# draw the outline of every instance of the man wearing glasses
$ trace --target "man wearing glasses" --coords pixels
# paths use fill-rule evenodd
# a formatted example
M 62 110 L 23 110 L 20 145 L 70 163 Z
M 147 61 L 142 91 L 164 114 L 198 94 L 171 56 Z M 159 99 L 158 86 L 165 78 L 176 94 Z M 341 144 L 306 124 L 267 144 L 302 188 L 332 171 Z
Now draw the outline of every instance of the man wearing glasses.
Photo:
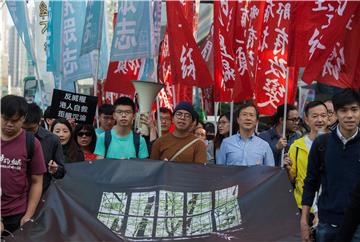
M 135 104 L 130 98 L 126 97 L 120 97 L 115 101 L 114 106 L 114 112 L 113 116 L 116 121 L 116 125 L 112 129 L 101 134 L 98 138 L 96 143 L 96 147 L 94 152 L 97 156 L 97 159 L 110 158 L 122 159 L 137 158 L 148 158 L 148 153 L 147 146 L 144 138 L 134 133 L 132 129 L 135 116 Z M 111 138 L 110 138 L 108 147 L 106 147 L 106 138 L 107 133 Z M 136 142 L 135 136 L 139 137 L 139 147 L 137 151 Z
M 152 150 L 150 158 L 156 160 L 164 160 L 184 162 L 191 163 L 206 163 L 207 161 L 206 147 L 203 141 L 199 139 L 190 132 L 191 127 L 194 120 L 195 114 L 193 107 L 190 103 L 185 102 L 181 102 L 175 107 L 173 115 L 173 120 L 175 127 L 174 132 L 165 135 L 156 140 L 152 147 Z
M 297 109 L 292 105 L 287 105 L 287 109 L 286 132 L 286 137 L 282 137 L 283 131 L 283 124 L 284 120 L 283 120 L 285 105 L 280 105 L 277 109 L 277 111 L 273 118 L 274 126 L 268 130 L 265 131 L 259 134 L 259 137 L 268 142 L 270 146 L 274 156 L 275 162 L 275 166 L 281 166 L 281 154 L 283 148 L 288 149 L 293 142 L 297 139 L 302 135 L 296 132 L 298 130 L 300 118 Z
M 334 110 L 334 106 L 331 99 L 329 99 L 324 102 L 327 108 L 328 112 L 328 118 L 329 120 L 328 127 L 331 131 L 332 130 L 336 129 L 337 125 L 337 118 Z

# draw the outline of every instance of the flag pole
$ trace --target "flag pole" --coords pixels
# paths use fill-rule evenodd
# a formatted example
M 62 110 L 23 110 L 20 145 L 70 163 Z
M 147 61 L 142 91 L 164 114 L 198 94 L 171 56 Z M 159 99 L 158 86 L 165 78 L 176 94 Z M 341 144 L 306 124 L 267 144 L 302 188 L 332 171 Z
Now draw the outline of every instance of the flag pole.
M 219 102 L 214 102 L 214 112 L 215 126 L 215 130 L 214 130 L 216 135 L 217 131 L 217 127 L 218 129 L 217 124 L 218 119 L 217 121 L 218 116 L 217 118 L 218 110 Z
M 172 87 L 173 100 L 174 110 L 176 106 L 177 101 L 176 103 L 176 97 L 175 84 L 173 84 Z
M 231 101 L 230 104 L 230 125 L 229 136 L 232 136 L 233 135 L 232 130 L 233 132 L 233 121 L 234 117 L 233 113 L 234 109 L 234 101 Z
M 98 48 L 96 54 L 97 52 L 97 64 L 95 68 L 95 77 L 93 79 L 93 83 L 94 95 L 98 96 L 97 95 L 97 86 L 98 76 L 100 61 L 100 48 Z M 95 113 L 97 128 L 99 128 L 98 106 L 96 106 L 96 115 Z
M 162 133 L 161 127 L 160 112 L 160 104 L 158 95 L 157 94 L 156 98 L 157 118 L 156 116 L 157 120 L 158 132 L 158 136 L 161 137 Z
M 229 136 L 232 136 L 233 122 L 234 116 L 233 118 L 234 114 L 233 116 L 234 102 L 233 93 L 234 91 L 232 87 L 231 91 L 231 95 L 232 99 L 231 99 L 232 101 L 230 103 L 230 125 Z
M 284 110 L 283 123 L 283 127 L 282 137 L 286 137 L 286 132 L 287 114 L 288 96 L 288 91 L 289 73 L 289 67 L 287 67 L 286 83 L 285 90 Z M 286 148 L 285 146 L 282 150 L 281 157 L 281 167 L 285 166 L 284 165 L 284 161 L 285 149 Z

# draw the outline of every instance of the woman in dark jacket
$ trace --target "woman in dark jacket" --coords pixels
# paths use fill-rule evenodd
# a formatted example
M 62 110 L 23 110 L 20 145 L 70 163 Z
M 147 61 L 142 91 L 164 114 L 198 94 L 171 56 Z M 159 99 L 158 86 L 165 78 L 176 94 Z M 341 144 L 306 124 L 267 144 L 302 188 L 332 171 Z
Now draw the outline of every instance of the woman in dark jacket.
M 66 119 L 60 118 L 61 119 L 56 119 L 51 127 L 51 132 L 52 132 L 59 137 L 63 150 L 64 153 L 65 163 L 77 162 L 86 160 L 84 158 L 84 157 L 83 153 L 80 148 L 76 143 L 73 137 L 73 134 L 71 125 Z

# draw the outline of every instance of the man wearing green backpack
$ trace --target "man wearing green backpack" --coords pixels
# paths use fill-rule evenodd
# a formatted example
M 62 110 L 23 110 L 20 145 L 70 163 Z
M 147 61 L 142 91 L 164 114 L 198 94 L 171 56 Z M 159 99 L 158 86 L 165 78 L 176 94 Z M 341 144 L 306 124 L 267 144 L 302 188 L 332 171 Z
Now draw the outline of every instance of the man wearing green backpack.
M 114 106 L 114 112 L 113 116 L 116 121 L 116 125 L 112 129 L 101 134 L 98 138 L 96 143 L 96 147 L 94 152 L 97 156 L 97 159 L 110 158 L 122 159 L 137 158 L 146 158 L 149 156 L 147 147 L 145 139 L 138 134 L 133 131 L 133 124 L 135 117 L 135 104 L 130 98 L 126 97 L 120 97 L 115 101 Z

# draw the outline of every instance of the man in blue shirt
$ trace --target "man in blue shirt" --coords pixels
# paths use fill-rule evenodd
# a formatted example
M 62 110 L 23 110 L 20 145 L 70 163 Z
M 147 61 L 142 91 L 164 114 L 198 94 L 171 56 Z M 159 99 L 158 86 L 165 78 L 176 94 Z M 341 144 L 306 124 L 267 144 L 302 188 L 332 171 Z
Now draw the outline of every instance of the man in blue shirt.
M 223 140 L 220 148 L 219 157 L 217 164 L 224 165 L 236 165 L 243 166 L 264 165 L 273 166 L 275 165 L 273 154 L 270 147 L 268 143 L 255 135 L 255 129 L 258 121 L 259 115 L 258 111 L 255 105 L 251 103 L 240 105 L 237 121 L 239 125 L 239 132 L 236 134 Z

